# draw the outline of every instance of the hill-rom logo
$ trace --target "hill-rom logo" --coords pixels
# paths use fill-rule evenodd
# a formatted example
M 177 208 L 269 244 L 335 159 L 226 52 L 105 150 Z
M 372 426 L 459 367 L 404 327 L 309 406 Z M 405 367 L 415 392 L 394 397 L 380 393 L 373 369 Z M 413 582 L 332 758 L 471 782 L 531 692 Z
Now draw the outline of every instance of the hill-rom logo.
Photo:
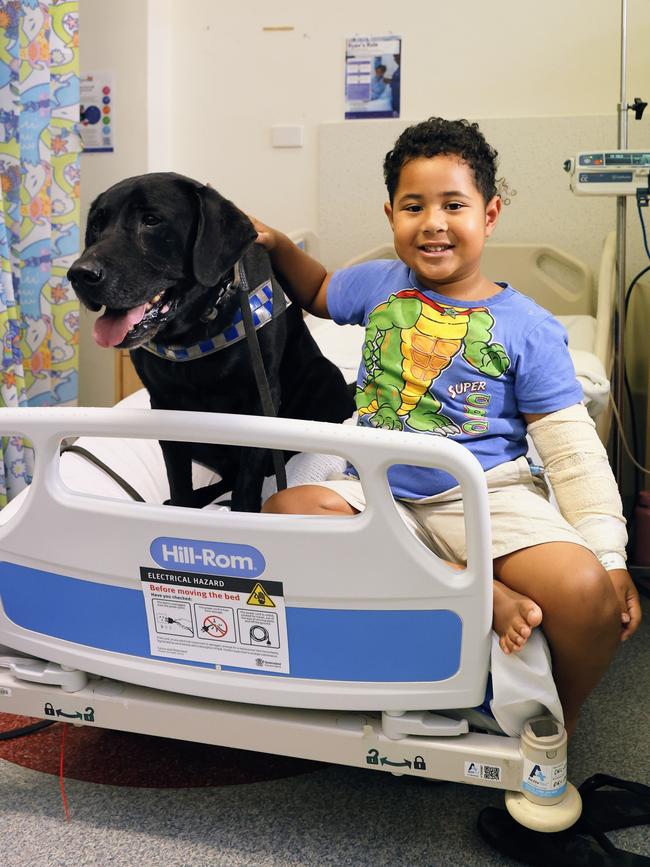
M 219 543 L 170 537 L 157 537 L 150 545 L 151 556 L 158 565 L 172 568 L 182 566 L 189 570 L 224 576 L 257 577 L 263 573 L 266 564 L 263 555 L 254 547 L 241 544 Z

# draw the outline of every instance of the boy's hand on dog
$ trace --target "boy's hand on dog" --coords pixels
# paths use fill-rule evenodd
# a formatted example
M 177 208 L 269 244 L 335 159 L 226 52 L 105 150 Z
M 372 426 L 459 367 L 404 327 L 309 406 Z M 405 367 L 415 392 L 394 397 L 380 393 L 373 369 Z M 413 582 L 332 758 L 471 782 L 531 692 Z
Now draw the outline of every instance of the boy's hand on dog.
M 263 223 L 254 216 L 248 215 L 254 227 L 258 234 L 256 239 L 256 243 L 260 244 L 268 251 L 274 249 L 277 243 L 277 234 L 275 230 Z
M 615 569 L 608 572 L 614 586 L 621 609 L 621 618 L 622 628 L 620 637 L 623 642 L 634 633 L 640 624 L 642 618 L 639 594 L 628 571 L 624 569 Z

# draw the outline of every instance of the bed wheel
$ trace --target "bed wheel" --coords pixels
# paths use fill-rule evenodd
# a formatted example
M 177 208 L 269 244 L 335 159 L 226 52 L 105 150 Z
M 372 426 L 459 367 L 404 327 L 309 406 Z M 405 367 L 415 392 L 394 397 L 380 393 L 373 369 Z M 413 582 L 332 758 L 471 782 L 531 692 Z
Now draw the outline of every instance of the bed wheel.
M 571 783 L 567 783 L 567 792 L 565 797 L 558 803 L 551 805 L 536 804 L 531 801 L 521 792 L 507 791 L 505 795 L 505 802 L 506 808 L 512 817 L 520 824 L 534 831 L 550 833 L 566 830 L 575 824 L 582 812 L 582 802 L 580 794 Z

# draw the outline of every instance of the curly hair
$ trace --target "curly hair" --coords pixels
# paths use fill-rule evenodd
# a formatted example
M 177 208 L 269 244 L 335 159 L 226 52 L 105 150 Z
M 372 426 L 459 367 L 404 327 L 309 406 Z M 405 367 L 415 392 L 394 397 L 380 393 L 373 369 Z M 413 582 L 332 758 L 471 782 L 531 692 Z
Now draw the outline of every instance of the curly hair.
M 398 184 L 402 167 L 409 161 L 421 157 L 431 158 L 440 155 L 456 155 L 468 165 L 473 172 L 477 188 L 487 204 L 497 193 L 496 173 L 498 152 L 488 144 L 476 123 L 471 123 L 465 119 L 449 120 L 437 117 L 432 117 L 427 120 L 405 129 L 398 138 L 392 150 L 387 153 L 383 164 L 384 177 L 391 204 Z

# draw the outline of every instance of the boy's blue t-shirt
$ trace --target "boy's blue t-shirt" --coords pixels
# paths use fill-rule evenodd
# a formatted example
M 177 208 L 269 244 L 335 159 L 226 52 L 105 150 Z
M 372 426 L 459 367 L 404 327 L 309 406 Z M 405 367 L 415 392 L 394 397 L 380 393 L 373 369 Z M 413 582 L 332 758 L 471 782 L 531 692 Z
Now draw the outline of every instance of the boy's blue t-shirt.
M 447 436 L 469 448 L 486 470 L 527 453 L 525 413 L 550 413 L 581 402 L 583 397 L 568 350 L 567 332 L 547 310 L 505 283 L 499 292 L 484 300 L 468 302 L 445 297 L 420 285 L 413 271 L 399 260 L 376 260 L 333 273 L 328 287 L 327 302 L 330 315 L 338 324 L 364 324 L 366 330 L 356 396 L 360 424 Z M 396 465 L 389 470 L 389 481 L 394 497 L 420 500 L 451 488 L 457 482 L 443 470 Z

